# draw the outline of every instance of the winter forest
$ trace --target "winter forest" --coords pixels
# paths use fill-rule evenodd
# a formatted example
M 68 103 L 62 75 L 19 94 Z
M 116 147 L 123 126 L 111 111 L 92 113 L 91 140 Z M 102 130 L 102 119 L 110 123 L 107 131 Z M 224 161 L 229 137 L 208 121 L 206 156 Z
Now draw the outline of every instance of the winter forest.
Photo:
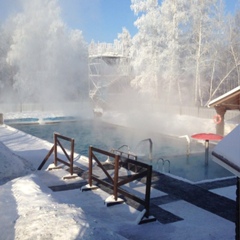
M 131 0 L 129 6 L 138 19 L 133 23 L 137 28 L 137 32 L 133 37 L 125 27 L 118 35 L 114 43 L 122 46 L 124 55 L 129 58 L 129 63 L 131 67 L 131 76 L 129 84 L 129 88 L 138 94 L 139 98 L 163 104 L 172 104 L 196 106 L 206 106 L 209 101 L 240 85 L 240 10 L 239 6 L 234 14 L 227 14 L 225 8 L 223 0 L 165 0 L 161 1 L 153 0 Z M 11 16 L 4 22 L 0 23 L 0 102 L 41 102 L 65 100 L 69 101 L 88 98 L 88 46 L 80 29 L 76 30 L 69 29 L 61 19 L 61 11 L 56 0 L 36 0 L 32 1 L 22 0 L 22 11 Z

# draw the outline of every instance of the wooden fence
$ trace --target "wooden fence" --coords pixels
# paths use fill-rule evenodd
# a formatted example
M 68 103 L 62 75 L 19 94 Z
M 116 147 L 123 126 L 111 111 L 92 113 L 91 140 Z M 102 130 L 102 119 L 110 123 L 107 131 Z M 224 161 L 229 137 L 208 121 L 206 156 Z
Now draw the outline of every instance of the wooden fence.
M 126 157 L 122 154 L 116 154 L 109 152 L 90 146 L 89 149 L 89 170 L 88 185 L 82 188 L 82 191 L 88 190 L 97 187 L 93 185 L 93 180 L 98 184 L 106 186 L 108 188 L 113 190 L 113 195 L 109 197 L 111 201 L 107 200 L 105 202 L 107 206 L 119 203 L 119 199 L 118 194 L 121 194 L 139 203 L 144 206 L 143 215 L 139 222 L 139 224 L 157 220 L 153 217 L 149 217 L 150 200 L 151 180 L 152 170 L 152 166 L 138 161 Z M 143 199 L 127 191 L 120 187 L 132 181 L 146 177 L 146 182 L 145 195 L 144 193 L 145 198 Z M 114 159 L 113 163 L 113 167 L 114 171 L 113 175 L 109 174 L 109 173 L 105 167 L 103 162 L 99 160 L 100 156 L 104 156 L 105 160 L 110 158 Z M 129 170 L 127 175 L 120 175 L 119 170 L 121 166 L 125 169 L 131 168 L 131 165 L 136 172 L 131 171 L 131 175 Z M 94 172 L 93 165 L 94 160 L 96 161 L 98 169 L 102 170 L 103 177 L 101 177 Z

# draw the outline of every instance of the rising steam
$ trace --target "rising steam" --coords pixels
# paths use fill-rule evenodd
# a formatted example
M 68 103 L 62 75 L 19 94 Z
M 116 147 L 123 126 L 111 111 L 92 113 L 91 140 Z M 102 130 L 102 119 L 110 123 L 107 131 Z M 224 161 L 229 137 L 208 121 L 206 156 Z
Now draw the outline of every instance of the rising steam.
M 7 33 L 5 40 L 10 39 L 10 41 L 5 48 L 5 59 L 9 70 L 8 81 L 12 82 L 15 100 L 22 102 L 37 102 L 41 103 L 54 102 L 77 99 L 81 93 L 86 92 L 87 80 L 87 46 L 83 38 L 81 31 L 68 29 L 61 19 L 61 12 L 57 0 L 21 0 L 22 11 L 10 18 L 3 28 L 3 32 Z M 3 84 L 6 86 L 7 77 Z

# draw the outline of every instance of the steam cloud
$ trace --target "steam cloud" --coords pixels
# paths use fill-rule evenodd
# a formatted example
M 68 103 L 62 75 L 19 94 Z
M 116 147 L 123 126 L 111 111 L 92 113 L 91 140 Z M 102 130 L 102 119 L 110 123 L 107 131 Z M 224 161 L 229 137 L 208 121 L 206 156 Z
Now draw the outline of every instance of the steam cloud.
M 87 85 L 87 45 L 84 41 L 81 31 L 68 29 L 61 19 L 61 11 L 56 0 L 21 0 L 22 11 L 13 16 L 3 25 L 1 30 L 2 34 L 0 41 L 1 45 L 0 49 L 3 54 L 0 55 L 0 61 L 4 64 L 0 71 L 0 76 L 5 76 L 0 79 L 0 88 L 5 89 L 5 97 L 10 95 L 19 102 L 36 102 L 43 103 L 54 102 L 77 99 L 86 91 Z

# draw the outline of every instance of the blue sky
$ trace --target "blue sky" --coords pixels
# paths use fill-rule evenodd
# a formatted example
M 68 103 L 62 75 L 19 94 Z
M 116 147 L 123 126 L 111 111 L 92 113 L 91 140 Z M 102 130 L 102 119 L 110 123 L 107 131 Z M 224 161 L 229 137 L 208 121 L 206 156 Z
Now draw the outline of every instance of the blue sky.
M 131 0 L 67 0 L 59 0 L 62 10 L 62 14 L 65 22 L 73 28 L 81 29 L 85 38 L 89 43 L 92 39 L 96 42 L 113 42 L 113 40 L 117 38 L 118 33 L 122 33 L 122 28 L 125 27 L 131 32 L 131 36 L 135 34 L 137 30 L 134 25 L 136 18 L 130 8 Z
M 137 30 L 134 24 L 136 17 L 133 12 L 130 8 L 131 0 L 59 0 L 62 10 L 63 17 L 65 22 L 73 28 L 82 29 L 84 37 L 87 42 L 90 42 L 92 39 L 96 42 L 113 42 L 113 40 L 117 38 L 118 34 L 122 32 L 122 28 L 125 27 L 127 28 L 132 36 L 136 34 Z M 225 0 L 226 10 L 231 12 L 234 11 L 236 5 L 240 0 Z
M 127 27 L 132 37 L 137 31 L 134 25 L 134 21 L 137 19 L 133 12 L 130 8 L 131 0 L 58 0 L 62 11 L 62 16 L 64 21 L 69 27 L 69 28 L 81 30 L 86 41 L 89 42 L 93 40 L 96 42 L 113 42 L 113 40 L 117 38 L 118 33 L 121 33 L 123 27 Z M 16 11 L 17 7 L 17 0 L 0 0 L 0 22 L 3 22 L 10 13 Z M 240 0 L 225 0 L 227 7 L 227 11 L 234 11 L 236 3 L 240 3 Z

